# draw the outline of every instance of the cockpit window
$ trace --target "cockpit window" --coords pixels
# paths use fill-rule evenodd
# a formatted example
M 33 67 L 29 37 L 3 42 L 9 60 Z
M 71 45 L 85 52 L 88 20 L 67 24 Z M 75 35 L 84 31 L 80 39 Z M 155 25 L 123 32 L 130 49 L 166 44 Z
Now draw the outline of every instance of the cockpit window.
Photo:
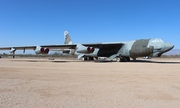
M 152 42 L 157 42 L 155 43 L 160 42 L 165 42 L 161 39 L 158 38 L 154 39 L 153 38 Z

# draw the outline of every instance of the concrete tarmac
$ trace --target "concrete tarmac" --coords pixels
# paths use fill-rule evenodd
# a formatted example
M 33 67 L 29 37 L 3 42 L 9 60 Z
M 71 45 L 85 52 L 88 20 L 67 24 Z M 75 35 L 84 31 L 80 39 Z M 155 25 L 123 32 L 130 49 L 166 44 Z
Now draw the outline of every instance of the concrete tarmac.
M 0 59 L 0 108 L 180 108 L 180 59 L 162 59 L 140 60 L 136 62 L 119 63 L 115 62 L 102 61 L 88 62 L 84 62 L 76 60 L 63 60 L 57 59 L 53 60 L 41 59 L 24 59 Z

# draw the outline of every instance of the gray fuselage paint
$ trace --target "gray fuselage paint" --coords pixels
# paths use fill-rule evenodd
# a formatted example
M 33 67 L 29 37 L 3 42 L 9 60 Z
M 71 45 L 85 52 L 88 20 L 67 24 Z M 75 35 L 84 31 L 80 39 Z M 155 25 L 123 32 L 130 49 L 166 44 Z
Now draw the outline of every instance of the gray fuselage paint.
M 147 47 L 149 43 L 149 40 L 151 39 L 139 39 L 141 40 L 136 40 L 133 44 L 130 50 L 129 51 L 130 57 L 135 57 L 146 56 L 152 53 L 153 53 L 153 51 L 152 47 L 150 48 Z

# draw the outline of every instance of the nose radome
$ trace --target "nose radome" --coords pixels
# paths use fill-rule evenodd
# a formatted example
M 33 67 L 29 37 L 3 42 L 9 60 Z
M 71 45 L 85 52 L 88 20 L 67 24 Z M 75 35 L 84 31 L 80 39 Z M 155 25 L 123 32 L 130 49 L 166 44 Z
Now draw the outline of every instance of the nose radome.
M 165 42 L 165 47 L 169 49 L 175 48 L 174 47 L 174 45 L 168 42 L 166 44 Z

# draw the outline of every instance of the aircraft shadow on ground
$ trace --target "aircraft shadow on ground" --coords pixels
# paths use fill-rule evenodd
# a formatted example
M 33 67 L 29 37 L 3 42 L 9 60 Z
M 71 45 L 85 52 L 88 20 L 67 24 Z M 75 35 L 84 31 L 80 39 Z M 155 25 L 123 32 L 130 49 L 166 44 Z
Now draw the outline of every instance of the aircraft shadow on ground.
M 106 60 L 102 60 L 88 61 L 79 61 L 81 60 L 77 61 L 72 61 L 74 60 L 71 61 L 67 60 L 69 61 L 61 60 L 56 61 L 58 60 L 10 60 L 12 61 L 27 62 L 46 62 L 59 63 L 63 63 L 78 62 L 82 62 L 87 63 L 87 62 L 102 63 L 108 63 L 117 62 L 115 61 Z M 165 62 L 163 61 L 159 61 L 145 60 L 137 60 L 135 61 L 133 60 L 128 63 L 134 63 L 132 62 L 137 63 L 152 63 L 167 64 L 180 64 L 180 62 L 173 62 L 169 61 Z M 123 62 L 121 63 L 125 63 L 127 62 Z
M 166 61 L 168 62 L 162 61 L 157 61 L 143 60 L 134 60 L 136 61 L 132 60 L 131 62 L 140 63 L 153 63 L 166 64 L 180 64 L 180 62 L 176 62 Z
M 11 61 L 24 62 L 45 62 L 47 61 L 43 61 L 33 60 L 11 60 Z
M 76 62 L 81 62 L 88 63 L 89 62 L 102 63 L 114 62 L 116 61 L 102 60 L 88 61 L 86 61 L 76 60 L 78 61 L 72 60 L 73 61 L 69 60 L 65 61 L 67 60 L 10 60 L 12 61 L 25 62 L 46 62 L 59 63 L 63 63 Z
M 132 60 L 129 62 L 122 62 L 123 63 L 134 63 L 132 62 L 137 63 L 153 63 L 166 64 L 180 64 L 180 62 L 173 62 L 169 61 L 165 62 L 163 61 L 159 61 L 145 60 L 134 60 L 136 61 Z M 108 63 L 117 62 L 117 61 L 103 60 L 95 60 L 93 61 L 67 61 L 70 62 L 88 62 L 101 63 Z M 54 61 L 57 62 L 59 61 Z M 120 63 L 121 63 L 121 62 L 120 62 Z
M 24 62 L 47 62 L 58 63 L 62 63 L 75 62 L 86 62 L 84 61 L 75 61 L 71 60 L 73 61 L 66 60 L 68 61 L 64 60 L 11 60 L 11 61 Z M 91 61 L 86 61 L 89 62 Z
M 94 60 L 95 63 L 109 63 L 116 62 L 116 61 L 104 60 Z
M 106 63 L 117 62 L 115 61 L 105 60 L 101 60 L 87 61 L 78 60 L 74 61 L 75 60 L 69 61 L 70 60 L 66 61 L 63 62 L 82 62 L 86 63 L 90 62 L 94 63 L 92 62 L 97 63 Z M 63 61 L 52 61 L 50 62 L 60 63 Z

